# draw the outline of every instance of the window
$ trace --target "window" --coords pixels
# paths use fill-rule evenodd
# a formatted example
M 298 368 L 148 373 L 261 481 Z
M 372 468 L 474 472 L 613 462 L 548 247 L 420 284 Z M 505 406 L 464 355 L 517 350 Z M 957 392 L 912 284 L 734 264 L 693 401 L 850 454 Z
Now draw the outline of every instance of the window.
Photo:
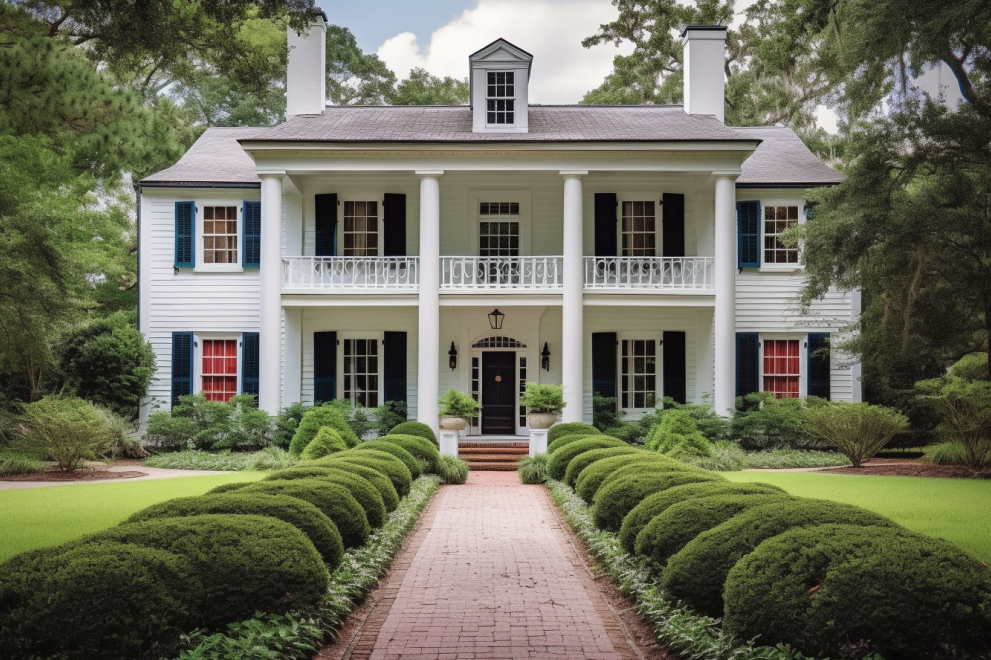
M 652 408 L 656 406 L 656 340 L 649 339 L 645 340 L 621 340 L 621 378 L 622 384 L 621 405 L 622 409 L 641 409 Z
M 794 224 L 798 222 L 798 206 L 765 206 L 764 211 L 764 264 L 797 264 L 799 259 L 798 248 L 787 248 L 779 237 Z
M 515 72 L 487 72 L 487 123 L 491 125 L 513 125 L 515 121 Z
M 763 344 L 763 391 L 773 393 L 776 398 L 798 398 L 800 394 L 801 361 L 799 340 L 782 340 L 764 339 Z
M 203 340 L 201 391 L 207 400 L 226 402 L 237 394 L 238 354 L 237 340 Z
M 527 378 L 527 358 L 524 356 L 519 356 L 519 395 L 521 398 L 525 395 Z M 526 407 L 520 404 L 519 409 L 519 424 L 520 428 L 526 427 L 528 423 Z
M 344 339 L 343 344 L 344 358 L 343 362 L 344 390 L 344 398 L 350 402 L 353 407 L 358 405 L 368 408 L 378 407 L 379 403 L 379 343 L 377 339 Z
M 343 256 L 378 256 L 379 239 L 378 234 L 378 223 L 379 217 L 378 202 L 374 201 L 344 201 Z
M 622 256 L 642 256 L 651 257 L 655 256 L 656 233 L 655 229 L 656 221 L 654 201 L 623 201 L 622 206 Z
M 203 225 L 203 236 L 204 264 L 238 264 L 238 219 L 236 206 L 204 206 L 203 211 L 204 216 Z

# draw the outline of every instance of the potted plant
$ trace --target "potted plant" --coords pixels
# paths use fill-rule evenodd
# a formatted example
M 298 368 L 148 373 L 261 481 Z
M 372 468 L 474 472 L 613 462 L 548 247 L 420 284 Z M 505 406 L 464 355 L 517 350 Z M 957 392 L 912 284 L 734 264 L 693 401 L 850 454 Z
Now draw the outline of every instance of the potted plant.
M 520 398 L 520 405 L 526 407 L 527 411 L 529 424 L 531 429 L 547 429 L 555 423 L 566 404 L 563 398 L 563 385 L 546 385 L 528 382 L 526 386 L 525 394 Z
M 449 389 L 439 398 L 440 410 L 440 428 L 446 430 L 463 430 L 472 418 L 478 415 L 479 406 L 472 396 L 460 392 L 454 389 Z

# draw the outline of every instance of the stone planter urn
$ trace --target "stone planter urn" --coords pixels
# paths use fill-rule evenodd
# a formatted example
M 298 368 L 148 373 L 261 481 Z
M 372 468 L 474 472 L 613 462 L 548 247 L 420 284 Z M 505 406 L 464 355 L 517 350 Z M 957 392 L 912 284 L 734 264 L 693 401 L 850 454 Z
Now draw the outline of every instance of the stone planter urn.
M 558 420 L 558 413 L 528 413 L 528 419 L 529 425 L 531 429 L 548 429 Z
M 451 416 L 440 416 L 439 425 L 442 430 L 461 431 L 467 427 L 467 422 L 463 418 Z

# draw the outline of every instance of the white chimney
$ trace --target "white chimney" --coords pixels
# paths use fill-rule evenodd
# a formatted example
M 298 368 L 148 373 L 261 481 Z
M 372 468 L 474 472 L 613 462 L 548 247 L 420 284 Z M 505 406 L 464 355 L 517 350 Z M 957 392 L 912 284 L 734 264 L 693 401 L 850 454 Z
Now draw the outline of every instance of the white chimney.
M 298 115 L 323 113 L 326 103 L 326 16 L 322 11 L 315 15 L 311 24 L 305 33 L 298 35 L 292 27 L 288 27 L 288 64 L 286 93 L 287 99 L 287 118 Z
M 714 115 L 720 122 L 724 122 L 724 74 L 726 26 L 705 26 L 687 26 L 681 34 L 683 44 L 684 110 L 687 114 Z

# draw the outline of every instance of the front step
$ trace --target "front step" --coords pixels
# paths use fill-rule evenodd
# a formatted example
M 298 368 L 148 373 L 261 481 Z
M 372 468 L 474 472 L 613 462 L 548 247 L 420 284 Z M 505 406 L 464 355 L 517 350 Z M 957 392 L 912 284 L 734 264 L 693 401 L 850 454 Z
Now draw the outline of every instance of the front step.
M 528 442 L 483 442 L 461 441 L 459 445 L 459 458 L 467 462 L 471 470 L 478 471 L 515 471 L 521 458 L 529 454 Z

